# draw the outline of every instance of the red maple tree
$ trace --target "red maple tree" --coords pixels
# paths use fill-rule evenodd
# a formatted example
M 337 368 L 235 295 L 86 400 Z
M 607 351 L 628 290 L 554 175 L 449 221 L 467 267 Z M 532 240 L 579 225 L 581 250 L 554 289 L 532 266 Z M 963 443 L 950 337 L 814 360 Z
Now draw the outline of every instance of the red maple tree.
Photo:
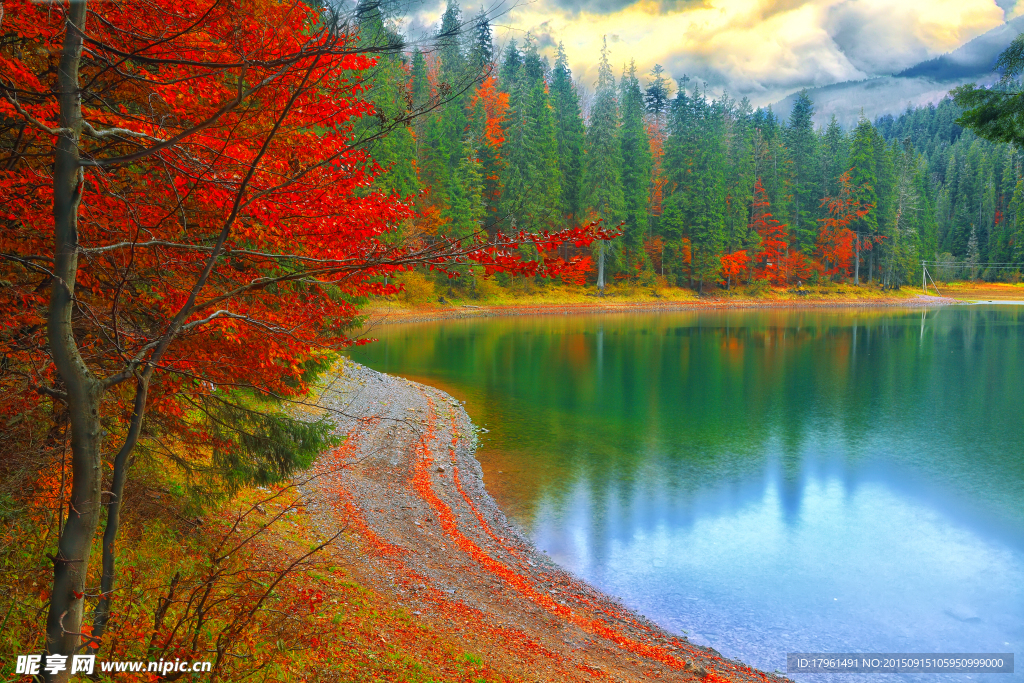
M 733 282 L 738 280 L 740 276 L 747 272 L 750 264 L 750 259 L 746 250 L 740 250 L 727 254 L 721 255 L 721 274 L 723 281 L 727 286 L 731 286 Z
M 393 234 L 414 212 L 398 198 L 374 192 L 370 183 L 380 169 L 365 152 L 352 124 L 374 110 L 362 96 L 362 74 L 375 63 L 340 16 L 298 0 L 227 0 L 39 3 L 17 0 L 6 4 L 0 59 L 0 281 L 0 353 L 6 368 L 0 379 L 0 419 L 36 411 L 47 401 L 68 417 L 73 472 L 66 516 L 55 554 L 45 650 L 63 656 L 99 642 L 110 614 L 119 513 L 132 452 L 146 436 L 170 435 L 183 452 L 237 448 L 240 436 L 214 419 L 225 412 L 253 413 L 251 406 L 233 399 L 238 391 L 282 400 L 301 396 L 329 353 L 353 342 L 347 334 L 357 316 L 360 297 L 397 291 L 388 276 L 419 266 L 444 269 L 472 260 L 489 273 L 504 271 L 571 278 L 588 264 L 557 258 L 559 244 L 584 245 L 609 235 L 590 225 L 553 234 L 475 235 L 461 241 L 433 239 L 396 243 Z M 103 508 L 107 511 L 102 544 L 102 586 L 92 631 L 84 627 L 86 575 Z M 289 462 L 270 460 L 253 465 L 261 476 L 287 473 Z M 518 245 L 535 245 L 537 260 L 523 261 Z

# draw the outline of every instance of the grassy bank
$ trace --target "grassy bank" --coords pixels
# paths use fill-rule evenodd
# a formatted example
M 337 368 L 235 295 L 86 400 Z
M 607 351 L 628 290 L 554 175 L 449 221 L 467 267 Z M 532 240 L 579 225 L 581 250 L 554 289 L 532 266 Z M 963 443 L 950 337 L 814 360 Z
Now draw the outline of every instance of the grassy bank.
M 919 289 L 907 288 L 886 291 L 876 285 L 855 285 L 842 283 L 826 283 L 783 288 L 770 287 L 763 283 L 720 288 L 709 287 L 702 293 L 692 289 L 659 285 L 643 286 L 626 281 L 610 283 L 603 292 L 592 286 L 538 285 L 530 279 L 503 286 L 492 280 L 477 280 L 472 287 L 441 286 L 419 273 L 408 273 L 399 279 L 405 290 L 394 296 L 371 298 L 362 309 L 371 323 L 416 321 L 484 316 L 643 311 L 707 309 L 852 306 L 891 306 L 954 303 L 951 297 L 925 296 Z
M 430 626 L 382 595 L 354 581 L 341 556 L 362 551 L 359 533 L 345 529 L 331 540 L 314 527 L 297 485 L 245 488 L 223 499 L 199 501 L 188 495 L 185 481 L 169 471 L 139 462 L 124 503 L 112 621 L 97 654 L 97 661 L 211 661 L 217 674 L 186 674 L 177 680 L 346 683 L 387 681 L 472 683 L 520 680 L 502 673 L 475 652 L 463 637 Z M 16 656 L 41 652 L 52 574 L 45 557 L 53 552 L 66 494 L 61 484 L 71 476 L 57 461 L 8 479 L 0 504 L 3 531 L 0 540 L 0 681 L 23 680 L 15 672 Z M 148 673 L 101 673 L 97 664 L 98 681 L 163 681 Z M 87 586 L 99 586 L 99 561 L 94 557 Z M 98 597 L 92 590 L 84 596 L 87 618 Z
M 811 300 L 860 301 L 909 299 L 921 293 L 919 289 L 909 287 L 898 290 L 883 291 L 879 285 L 867 284 L 856 286 L 851 284 L 827 282 L 787 287 L 773 287 L 763 281 L 726 287 L 707 285 L 701 292 L 693 288 L 670 286 L 661 277 L 646 285 L 628 280 L 610 281 L 602 292 L 594 285 L 578 286 L 529 278 L 505 278 L 505 285 L 493 278 L 458 279 L 440 282 L 420 272 L 408 272 L 397 278 L 403 289 L 398 295 L 373 299 L 366 310 L 402 309 L 440 305 L 520 306 L 592 303 L 597 300 L 625 303 L 649 303 L 654 302 L 697 303 L 713 301 L 734 302 L 797 302 Z

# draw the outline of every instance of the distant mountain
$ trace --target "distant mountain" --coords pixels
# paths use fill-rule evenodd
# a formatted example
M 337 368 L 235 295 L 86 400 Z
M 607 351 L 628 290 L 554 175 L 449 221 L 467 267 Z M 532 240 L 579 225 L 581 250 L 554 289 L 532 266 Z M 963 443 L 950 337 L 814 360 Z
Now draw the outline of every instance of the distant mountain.
M 990 85 L 999 79 L 992 69 L 998 56 L 1024 29 L 1024 15 L 1011 20 L 977 37 L 953 51 L 913 66 L 897 74 L 858 81 L 851 81 L 807 90 L 815 106 L 815 125 L 826 125 L 833 114 L 846 129 L 855 126 L 862 112 L 870 121 L 886 114 L 900 114 L 909 107 L 917 107 L 940 101 L 951 89 L 968 82 Z M 775 113 L 784 118 L 788 117 L 798 93 L 794 93 L 772 106 Z

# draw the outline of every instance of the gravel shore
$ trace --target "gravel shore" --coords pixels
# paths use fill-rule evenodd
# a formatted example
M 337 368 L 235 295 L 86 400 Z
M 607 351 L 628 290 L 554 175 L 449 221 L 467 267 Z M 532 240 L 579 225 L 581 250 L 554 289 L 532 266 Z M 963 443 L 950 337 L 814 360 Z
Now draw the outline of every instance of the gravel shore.
M 448 394 L 428 386 L 380 373 L 345 359 L 317 403 L 332 419 L 345 444 L 320 458 L 303 490 L 316 527 L 325 536 L 347 528 L 347 540 L 334 549 L 355 579 L 429 627 L 457 633 L 476 652 L 522 681 L 780 680 L 669 633 L 556 566 L 507 520 L 485 489 L 482 471 L 474 455 L 477 434 L 463 406 Z

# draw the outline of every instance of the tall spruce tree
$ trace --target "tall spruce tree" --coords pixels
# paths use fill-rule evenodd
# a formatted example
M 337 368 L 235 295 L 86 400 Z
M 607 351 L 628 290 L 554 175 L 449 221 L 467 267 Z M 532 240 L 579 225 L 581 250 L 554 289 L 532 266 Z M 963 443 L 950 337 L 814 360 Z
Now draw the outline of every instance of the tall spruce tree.
M 508 43 L 503 53 L 499 73 L 499 87 L 503 92 L 511 94 L 515 86 L 516 82 L 522 75 L 522 71 L 523 57 L 515 40 L 511 39 Z
M 877 179 L 876 174 L 877 165 L 873 125 L 862 116 L 852 136 L 849 161 L 851 168 L 851 185 L 853 189 L 853 199 L 865 208 L 870 206 L 871 210 L 850 224 L 849 229 L 855 233 L 858 244 L 868 243 L 872 248 L 878 233 L 878 196 L 876 192 Z M 864 255 L 859 248 L 855 268 L 859 270 Z M 869 283 L 873 275 L 870 266 L 871 262 L 869 250 L 867 277 Z
M 549 90 L 554 113 L 558 147 L 557 153 L 560 177 L 561 201 L 561 216 L 570 223 L 578 222 L 581 218 L 581 197 L 584 139 L 585 130 L 583 125 L 578 96 L 563 46 L 559 43 L 556 60 L 552 72 Z
M 560 222 L 561 191 L 557 136 L 554 115 L 548 97 L 542 62 L 533 41 L 528 36 L 517 73 L 508 75 L 513 88 L 509 95 L 509 108 L 506 120 L 506 137 L 508 152 L 504 169 L 499 214 L 509 227 L 534 230 L 549 229 Z
M 407 122 L 410 112 L 410 101 L 403 52 L 404 41 L 398 31 L 389 25 L 378 0 L 362 0 L 357 7 L 356 18 L 358 23 L 360 48 L 380 54 L 376 67 L 367 77 L 369 100 L 374 104 L 376 117 L 362 117 L 357 124 L 359 134 L 372 140 L 368 150 L 371 155 L 387 172 L 379 175 L 374 183 L 378 189 L 405 197 L 415 194 L 420 189 L 415 167 L 415 139 Z
M 671 80 L 665 77 L 664 68 L 659 64 L 655 64 L 650 74 L 644 96 L 644 103 L 647 111 L 654 119 L 659 120 L 666 116 L 670 105 L 671 95 Z
M 648 229 L 648 204 L 650 195 L 652 162 L 650 144 L 644 124 L 644 107 L 643 94 L 636 73 L 635 63 L 631 62 L 621 81 L 622 122 L 620 132 L 620 140 L 622 155 L 622 179 L 624 206 L 624 246 L 629 262 L 640 260 L 649 268 L 643 246 L 644 238 Z
M 750 229 L 751 203 L 754 192 L 754 134 L 752 118 L 753 110 L 748 100 L 744 97 L 740 102 L 731 105 L 727 102 L 726 136 L 727 154 L 725 225 L 725 250 L 730 253 L 745 249 L 750 254 L 756 253 L 759 236 Z
M 819 205 L 822 198 L 839 196 L 839 177 L 848 170 L 848 162 L 847 137 L 833 114 L 827 127 L 822 133 L 818 142 L 818 170 L 817 205 L 816 219 L 824 218 L 827 212 Z
M 495 57 L 493 41 L 493 33 L 487 13 L 481 8 L 473 24 L 472 42 L 469 54 L 469 66 L 476 74 L 481 75 L 488 74 L 493 66 Z
M 817 226 L 816 217 L 819 200 L 815 169 L 817 140 L 813 126 L 814 105 L 805 89 L 797 97 L 790 115 L 789 124 L 785 132 L 785 142 L 791 163 L 792 195 L 792 202 L 790 206 L 789 225 L 801 250 L 808 254 L 813 252 L 817 236 Z
M 726 146 L 725 103 L 706 100 L 706 94 L 695 87 L 691 97 L 686 95 L 685 84 L 681 83 L 671 111 L 670 134 L 666 143 L 665 168 L 674 189 L 667 199 L 661 222 L 663 231 L 673 240 L 689 239 L 690 249 L 689 275 L 702 291 L 705 284 L 714 282 L 720 269 L 720 259 L 725 246 L 726 163 L 727 155 Z
M 624 212 L 621 148 L 619 138 L 619 116 L 614 77 L 608 57 L 607 37 L 602 46 L 596 89 L 588 128 L 586 132 L 586 153 L 584 167 L 585 206 L 596 217 L 603 220 L 606 227 L 614 227 L 619 224 Z M 597 244 L 598 256 L 598 288 L 604 289 L 606 264 L 617 252 L 618 245 L 602 241 Z
M 780 216 L 789 216 L 792 196 L 790 166 L 788 152 L 784 139 L 784 127 L 770 106 L 764 109 L 759 108 L 753 113 L 755 168 L 755 175 L 761 179 L 775 213 Z

